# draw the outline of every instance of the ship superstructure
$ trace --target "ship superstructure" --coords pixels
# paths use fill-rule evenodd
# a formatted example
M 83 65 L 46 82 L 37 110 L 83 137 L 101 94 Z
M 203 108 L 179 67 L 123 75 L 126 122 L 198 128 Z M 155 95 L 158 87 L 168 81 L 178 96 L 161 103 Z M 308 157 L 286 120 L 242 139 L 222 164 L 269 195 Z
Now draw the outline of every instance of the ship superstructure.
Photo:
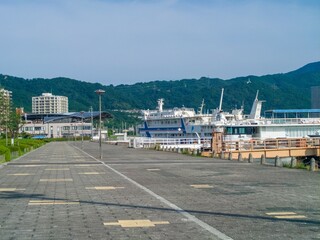
M 213 130 L 216 127 L 222 126 L 229 122 L 234 122 L 242 120 L 244 118 L 243 113 L 243 108 L 234 110 L 230 113 L 222 111 L 223 89 L 222 90 L 219 108 L 213 110 L 211 114 L 207 113 L 203 113 L 204 101 L 202 103 L 197 113 L 193 108 L 185 108 L 187 107 L 168 109 L 164 109 L 164 99 L 158 99 L 158 106 L 156 110 L 146 110 L 142 111 L 143 115 L 143 124 L 138 127 L 138 131 L 141 137 L 158 138 L 211 138 Z

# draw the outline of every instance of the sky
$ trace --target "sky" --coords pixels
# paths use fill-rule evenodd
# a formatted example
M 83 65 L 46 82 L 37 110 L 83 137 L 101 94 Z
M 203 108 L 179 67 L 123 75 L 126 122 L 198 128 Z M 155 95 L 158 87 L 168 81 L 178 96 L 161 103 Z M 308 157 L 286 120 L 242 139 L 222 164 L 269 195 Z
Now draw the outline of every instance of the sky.
M 66 77 L 89 82 L 98 82 L 105 85 L 130 84 L 160 80 L 175 80 L 205 77 L 228 79 L 241 76 L 281 73 L 292 71 L 308 63 L 320 60 L 320 0 L 314 0 L 108 0 L 0 0 L 0 74 L 27 78 L 43 78 Z

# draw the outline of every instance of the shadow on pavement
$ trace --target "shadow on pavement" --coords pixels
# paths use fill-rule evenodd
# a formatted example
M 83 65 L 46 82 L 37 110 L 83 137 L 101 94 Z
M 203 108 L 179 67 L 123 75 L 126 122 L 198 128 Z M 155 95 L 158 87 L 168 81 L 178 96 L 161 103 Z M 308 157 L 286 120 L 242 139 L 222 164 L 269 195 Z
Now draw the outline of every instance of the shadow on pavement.
M 90 204 L 107 206 L 111 206 L 123 208 L 143 209 L 147 210 L 156 211 L 172 212 L 177 213 L 184 213 L 204 215 L 208 215 L 224 217 L 240 218 L 244 218 L 258 220 L 266 220 L 276 222 L 287 222 L 308 224 L 312 224 L 319 225 L 320 221 L 316 220 L 300 219 L 279 219 L 271 217 L 265 216 L 258 216 L 242 214 L 237 214 L 217 212 L 210 211 L 190 210 L 177 210 L 170 208 L 155 207 L 138 205 L 134 205 L 115 203 L 89 201 L 87 201 L 76 199 L 54 198 L 47 197 L 42 194 L 27 194 L 20 192 L 0 192 L 0 199 L 21 199 L 25 198 L 32 199 L 48 200 L 67 201 L 79 201 L 80 204 Z

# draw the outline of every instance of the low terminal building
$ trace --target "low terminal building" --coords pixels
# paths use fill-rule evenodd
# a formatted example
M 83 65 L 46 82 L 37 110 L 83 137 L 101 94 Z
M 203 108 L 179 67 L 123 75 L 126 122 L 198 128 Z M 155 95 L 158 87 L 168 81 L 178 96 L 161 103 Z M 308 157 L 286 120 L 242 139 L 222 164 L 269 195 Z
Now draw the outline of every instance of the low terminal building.
M 99 122 L 100 113 L 97 111 L 92 112 L 79 112 L 56 114 L 24 114 L 22 117 L 24 122 L 20 129 L 20 133 L 27 133 L 31 135 L 35 138 L 63 138 L 85 136 L 90 136 L 91 138 L 96 135 L 98 135 L 98 127 L 94 127 L 94 122 L 100 123 Z M 105 112 L 101 112 L 101 116 L 102 120 L 112 118 L 111 114 Z

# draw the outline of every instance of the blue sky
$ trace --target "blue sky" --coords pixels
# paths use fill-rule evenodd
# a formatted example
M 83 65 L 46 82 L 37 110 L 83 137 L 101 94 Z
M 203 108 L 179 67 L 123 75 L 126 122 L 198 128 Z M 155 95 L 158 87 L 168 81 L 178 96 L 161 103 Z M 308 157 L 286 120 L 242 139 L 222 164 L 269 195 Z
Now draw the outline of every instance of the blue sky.
M 106 85 L 128 84 L 158 80 L 178 80 L 183 78 L 218 77 L 224 79 L 241 76 L 271 74 L 294 70 L 308 63 L 320 60 L 320 0 L 230 0 L 226 1 L 220 0 L 51 0 L 0 0 L 0 54 L 0 73 L 27 78 L 51 78 L 61 76 L 91 82 L 99 82 Z

